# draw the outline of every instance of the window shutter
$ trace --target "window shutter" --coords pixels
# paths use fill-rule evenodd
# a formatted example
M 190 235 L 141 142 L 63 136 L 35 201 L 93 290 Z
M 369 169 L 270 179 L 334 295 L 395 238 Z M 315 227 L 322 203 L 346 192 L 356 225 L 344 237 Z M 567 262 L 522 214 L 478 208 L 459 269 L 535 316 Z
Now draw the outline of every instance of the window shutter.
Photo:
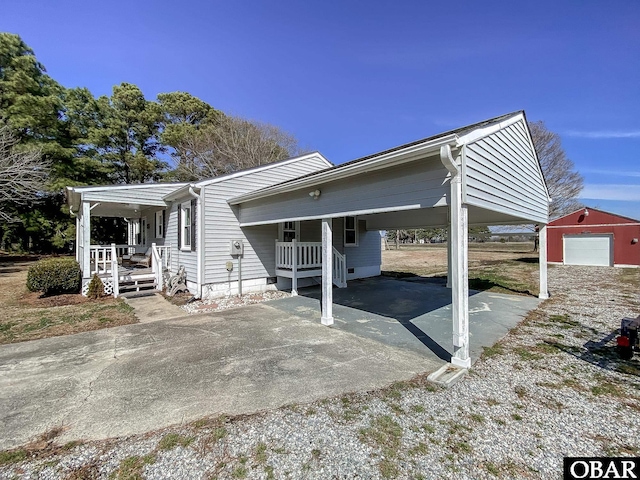
M 181 250 L 182 242 L 182 207 L 179 203 L 178 205 L 177 212 L 177 233 L 178 231 L 177 240 L 177 248 Z
M 196 251 L 196 216 L 197 200 L 192 198 L 191 203 L 191 251 Z
M 163 209 L 162 212 L 162 238 L 166 238 L 167 219 L 166 218 L 166 209 Z

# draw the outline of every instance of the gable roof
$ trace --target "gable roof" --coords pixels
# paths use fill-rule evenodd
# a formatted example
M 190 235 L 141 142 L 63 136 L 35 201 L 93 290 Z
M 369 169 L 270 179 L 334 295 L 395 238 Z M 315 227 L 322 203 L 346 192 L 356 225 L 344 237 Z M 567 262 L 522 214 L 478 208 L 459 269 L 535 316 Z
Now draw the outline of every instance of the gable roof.
M 146 191 L 156 189 L 161 191 L 158 198 L 160 200 L 171 200 L 187 194 L 190 188 L 198 190 L 203 186 L 209 185 L 281 166 L 314 158 L 318 159 L 325 163 L 329 168 L 334 165 L 318 152 L 312 152 L 303 155 L 226 174 L 215 177 L 192 182 L 157 183 L 135 184 L 121 184 L 85 186 L 71 186 L 67 187 L 67 201 L 69 205 L 75 205 L 80 201 L 79 196 L 85 193 L 114 192 L 120 190 L 136 190 L 141 189 Z M 166 187 L 172 187 L 168 193 Z
M 447 144 L 455 148 L 476 141 L 522 119 L 526 125 L 526 118 L 523 109 L 479 122 L 405 144 L 322 170 L 305 175 L 268 187 L 244 194 L 229 200 L 229 204 L 236 204 L 269 196 L 287 191 L 316 185 L 320 183 L 350 176 L 358 173 L 387 167 L 395 163 L 401 163 L 419 152 L 437 151 L 440 146 Z M 547 188 L 540 167 L 538 157 L 530 137 L 529 139 L 538 164 L 538 167 L 546 192 Z
M 633 218 L 602 210 L 595 208 L 585 206 L 580 208 L 560 217 L 554 219 L 553 221 L 549 222 L 549 226 L 555 226 L 556 222 L 561 221 L 569 217 L 585 210 L 599 212 L 599 213 L 626 220 L 632 223 L 640 223 L 640 220 L 634 219 Z

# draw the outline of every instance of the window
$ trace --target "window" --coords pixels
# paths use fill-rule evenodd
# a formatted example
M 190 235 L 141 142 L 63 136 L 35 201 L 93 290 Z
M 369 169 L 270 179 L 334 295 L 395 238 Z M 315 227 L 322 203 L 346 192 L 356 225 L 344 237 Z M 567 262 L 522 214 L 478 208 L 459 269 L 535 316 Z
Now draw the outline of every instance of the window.
M 191 203 L 183 203 L 180 208 L 181 230 L 181 250 L 191 250 L 192 226 L 192 216 Z
M 160 238 L 164 238 L 164 217 L 165 213 L 164 209 L 159 211 L 155 212 L 155 237 L 159 239 Z
M 298 239 L 299 233 L 298 235 L 299 226 L 299 222 L 284 222 L 282 225 L 282 233 L 281 237 L 283 242 L 290 242 L 295 239 Z
M 344 246 L 358 246 L 357 225 L 357 218 L 352 216 L 344 217 Z

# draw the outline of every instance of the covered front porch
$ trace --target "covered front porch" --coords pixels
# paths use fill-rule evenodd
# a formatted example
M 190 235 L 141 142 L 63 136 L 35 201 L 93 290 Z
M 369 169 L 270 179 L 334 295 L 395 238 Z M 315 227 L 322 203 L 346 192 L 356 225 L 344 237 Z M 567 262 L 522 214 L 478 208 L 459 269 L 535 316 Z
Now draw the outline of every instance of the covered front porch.
M 104 286 L 104 293 L 116 297 L 129 292 L 139 292 L 145 290 L 157 290 L 162 291 L 171 273 L 171 246 L 162 246 L 152 243 L 150 247 L 135 245 L 90 245 L 87 254 L 89 262 L 88 276 L 83 272 L 82 294 L 87 295 L 91 278 L 96 275 L 100 278 Z M 84 254 L 81 258 L 77 253 L 77 261 L 82 265 L 86 260 Z
M 164 211 L 167 205 L 161 198 L 163 191 L 157 192 L 158 186 L 142 185 L 144 186 L 68 187 L 68 202 L 71 214 L 76 218 L 76 242 L 75 255 L 82 271 L 82 293 L 86 295 L 92 278 L 96 274 L 102 281 L 105 293 L 116 297 L 122 294 L 147 290 L 162 290 L 173 272 L 172 265 L 171 244 L 165 242 L 164 235 L 166 229 Z M 92 220 L 97 218 L 122 219 L 124 224 L 121 233 L 117 226 L 102 231 L 100 238 L 111 238 L 113 242 L 95 243 L 96 233 Z

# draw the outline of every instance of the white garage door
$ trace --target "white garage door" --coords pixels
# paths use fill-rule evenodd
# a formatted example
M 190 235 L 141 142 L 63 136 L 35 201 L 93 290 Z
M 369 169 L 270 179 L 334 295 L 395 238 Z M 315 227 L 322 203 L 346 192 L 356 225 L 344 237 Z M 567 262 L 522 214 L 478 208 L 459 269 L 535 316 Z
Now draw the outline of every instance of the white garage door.
M 564 235 L 564 263 L 568 265 L 612 266 L 612 248 L 613 242 L 612 235 L 606 234 L 588 234 L 583 235 Z

